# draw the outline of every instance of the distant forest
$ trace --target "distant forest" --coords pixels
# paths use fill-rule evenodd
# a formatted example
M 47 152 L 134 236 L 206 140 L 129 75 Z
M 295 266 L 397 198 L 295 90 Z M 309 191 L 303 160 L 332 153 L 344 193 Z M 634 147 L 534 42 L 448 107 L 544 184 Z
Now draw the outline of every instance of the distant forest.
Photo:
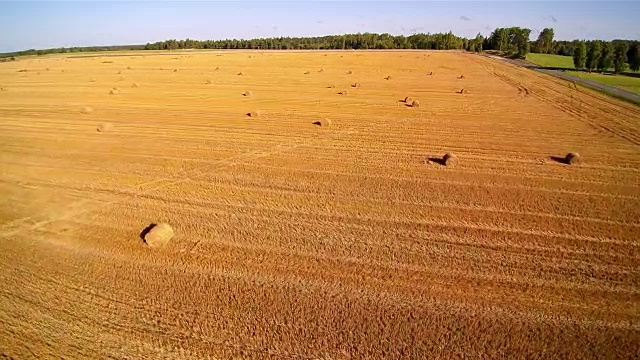
M 4 62 L 21 55 L 41 55 L 53 53 L 66 53 L 96 51 L 131 50 L 167 50 L 190 49 L 251 49 L 274 50 L 375 49 L 406 49 L 463 50 L 475 52 L 486 50 L 497 50 L 509 56 L 523 58 L 530 52 L 554 54 L 578 57 L 575 68 L 588 68 L 587 53 L 591 53 L 589 60 L 593 63 L 595 57 L 605 59 L 604 65 L 608 64 L 610 57 L 612 64 L 619 64 L 621 71 L 627 65 L 636 72 L 640 66 L 640 45 L 638 41 L 624 40 L 602 41 L 598 40 L 588 41 L 575 40 L 571 41 L 554 41 L 554 31 L 550 28 L 543 29 L 535 41 L 529 40 L 531 29 L 516 27 L 509 28 L 497 28 L 486 38 L 479 34 L 474 38 L 467 38 L 456 36 L 452 32 L 431 34 L 420 33 L 408 36 L 399 35 L 368 33 L 323 36 L 319 37 L 285 37 L 263 38 L 246 40 L 242 39 L 208 40 L 177 40 L 173 39 L 141 45 L 107 46 L 58 48 L 42 50 L 33 49 L 0 55 Z

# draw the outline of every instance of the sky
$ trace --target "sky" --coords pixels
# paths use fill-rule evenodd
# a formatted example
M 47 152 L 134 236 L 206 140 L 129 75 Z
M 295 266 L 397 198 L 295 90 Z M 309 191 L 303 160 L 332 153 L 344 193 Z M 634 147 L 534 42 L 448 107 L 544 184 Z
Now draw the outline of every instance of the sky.
M 496 27 L 520 26 L 532 29 L 532 41 L 544 27 L 553 27 L 557 40 L 596 39 L 610 40 L 617 38 L 640 40 L 640 1 L 600 1 L 500 1 L 496 2 L 466 1 L 437 2 L 433 1 L 318 1 L 260 2 L 238 1 L 233 2 L 141 1 L 120 1 L 110 2 L 80 1 L 70 2 L 0 1 L 0 52 L 58 47 L 141 44 L 169 39 L 211 39 L 273 37 L 282 36 L 314 36 L 349 33 L 369 32 L 411 35 L 417 32 L 452 32 L 458 36 L 473 37 L 479 32 L 486 36 Z

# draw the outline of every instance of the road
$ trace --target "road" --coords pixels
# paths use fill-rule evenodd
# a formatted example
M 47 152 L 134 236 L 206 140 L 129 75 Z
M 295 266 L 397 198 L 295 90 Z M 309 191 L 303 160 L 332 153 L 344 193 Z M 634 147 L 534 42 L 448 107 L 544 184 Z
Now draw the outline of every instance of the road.
M 510 59 L 493 55 L 486 55 L 486 56 L 508 62 L 514 65 L 527 68 L 550 75 L 588 87 L 605 93 L 611 96 L 631 102 L 640 105 L 640 95 L 634 93 L 626 90 L 604 84 L 591 80 L 585 79 L 567 74 L 563 71 L 555 69 L 538 66 L 522 60 Z

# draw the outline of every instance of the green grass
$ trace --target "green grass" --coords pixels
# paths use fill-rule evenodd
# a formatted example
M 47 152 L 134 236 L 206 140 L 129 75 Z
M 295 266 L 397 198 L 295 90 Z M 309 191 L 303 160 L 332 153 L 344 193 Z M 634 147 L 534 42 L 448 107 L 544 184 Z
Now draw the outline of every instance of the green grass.
M 620 88 L 640 95 L 640 78 L 633 77 L 621 75 L 605 75 L 598 73 L 591 73 L 575 71 L 567 71 L 566 73 L 574 76 L 599 82 L 608 85 Z
M 531 63 L 541 66 L 546 67 L 552 67 L 574 69 L 573 58 L 569 56 L 546 54 L 530 53 L 526 55 L 526 60 Z

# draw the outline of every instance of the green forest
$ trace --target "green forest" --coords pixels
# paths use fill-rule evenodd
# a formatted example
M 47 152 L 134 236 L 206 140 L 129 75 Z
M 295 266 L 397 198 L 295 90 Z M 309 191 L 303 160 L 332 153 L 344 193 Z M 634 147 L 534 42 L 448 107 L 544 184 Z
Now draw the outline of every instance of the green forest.
M 558 41 L 554 39 L 554 31 L 551 27 L 543 29 L 536 40 L 530 40 L 531 30 L 526 28 L 510 27 L 496 29 L 486 38 L 479 34 L 474 38 L 466 38 L 455 35 L 451 32 L 430 34 L 420 33 L 409 36 L 371 33 L 365 33 L 311 37 L 281 37 L 250 39 L 200 40 L 187 39 L 181 40 L 174 39 L 141 45 L 108 46 L 57 48 L 41 50 L 32 49 L 13 53 L 1 54 L 2 61 L 14 60 L 15 56 L 28 55 L 43 55 L 51 53 L 64 53 L 123 50 L 167 50 L 190 49 L 253 49 L 276 50 L 377 49 L 406 49 L 463 50 L 475 52 L 486 50 L 494 50 L 515 58 L 525 58 L 528 53 L 554 54 L 574 57 L 575 68 L 589 70 L 614 68 L 617 73 L 629 69 L 637 72 L 640 67 L 640 45 L 639 41 L 623 40 L 604 41 L 598 40 L 584 41 L 580 40 L 566 41 Z

